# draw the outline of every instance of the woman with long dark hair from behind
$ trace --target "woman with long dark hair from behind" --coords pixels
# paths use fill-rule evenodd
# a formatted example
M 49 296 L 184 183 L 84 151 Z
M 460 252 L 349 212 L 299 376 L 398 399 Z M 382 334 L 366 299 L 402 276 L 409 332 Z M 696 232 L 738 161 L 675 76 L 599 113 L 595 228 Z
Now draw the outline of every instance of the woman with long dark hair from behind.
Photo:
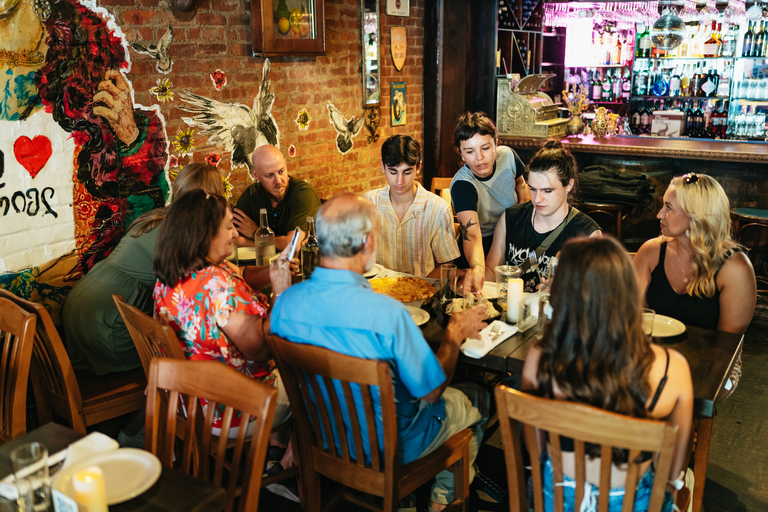
M 553 316 L 541 341 L 529 351 L 523 370 L 523 389 L 551 398 L 588 404 L 609 411 L 636 417 L 663 420 L 678 427 L 674 457 L 669 475 L 659 475 L 674 481 L 686 466 L 692 421 L 693 392 L 689 366 L 685 358 L 677 351 L 652 344 L 642 329 L 641 295 L 631 261 L 622 246 L 612 238 L 575 238 L 563 246 L 551 294 Z M 574 510 L 574 454 L 562 439 L 565 509 Z M 610 511 L 621 511 L 626 473 L 621 466 L 622 460 L 613 459 Z M 646 472 L 638 484 L 634 511 L 639 512 L 647 509 L 652 480 L 650 459 L 641 470 Z M 552 464 L 545 452 L 544 475 L 545 510 L 553 510 Z M 599 452 L 591 454 L 587 464 L 587 482 L 598 488 Z M 672 510 L 672 501 L 669 495 L 665 500 L 663 511 Z

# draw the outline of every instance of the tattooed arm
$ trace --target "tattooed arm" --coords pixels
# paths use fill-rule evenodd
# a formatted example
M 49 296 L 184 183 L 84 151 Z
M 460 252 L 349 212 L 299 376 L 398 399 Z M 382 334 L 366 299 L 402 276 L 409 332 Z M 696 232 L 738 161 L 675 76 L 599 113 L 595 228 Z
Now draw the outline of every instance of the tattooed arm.
M 498 221 L 494 231 L 493 242 L 486 259 L 486 266 L 485 270 L 486 280 L 495 281 L 495 267 L 505 263 L 506 223 L 506 215 L 502 214 Z
M 481 291 L 485 280 L 485 260 L 482 241 L 482 233 L 480 229 L 478 215 L 476 211 L 468 210 L 457 213 L 460 230 L 460 243 L 462 243 L 465 256 L 469 264 L 469 269 L 464 280 L 463 288 L 464 294 Z

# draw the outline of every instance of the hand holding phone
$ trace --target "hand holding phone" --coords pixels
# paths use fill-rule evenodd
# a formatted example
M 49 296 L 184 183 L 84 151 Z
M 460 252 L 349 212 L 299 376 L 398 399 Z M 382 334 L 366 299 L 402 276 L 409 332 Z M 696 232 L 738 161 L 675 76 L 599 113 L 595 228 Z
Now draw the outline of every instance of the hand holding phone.
M 288 262 L 292 261 L 294 257 L 298 246 L 299 240 L 301 233 L 301 229 L 297 226 L 294 230 L 293 236 L 289 246 L 288 254 L 287 259 Z

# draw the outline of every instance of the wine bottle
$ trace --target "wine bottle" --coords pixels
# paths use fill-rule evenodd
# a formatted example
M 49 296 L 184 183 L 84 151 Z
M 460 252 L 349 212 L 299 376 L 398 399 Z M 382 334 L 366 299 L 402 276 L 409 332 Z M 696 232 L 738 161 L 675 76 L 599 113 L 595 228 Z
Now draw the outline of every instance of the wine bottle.
M 309 279 L 314 270 L 319 264 L 319 245 L 315 233 L 315 224 L 314 217 L 307 217 L 308 235 L 307 242 L 301 249 L 301 258 L 302 276 L 304 280 Z
M 765 31 L 763 23 L 761 22 L 759 28 L 756 21 L 755 23 L 755 34 L 753 42 L 751 54 L 750 56 L 755 57 L 761 57 L 762 55 L 763 42 L 765 38 Z
M 697 103 L 697 107 L 694 111 L 694 123 L 695 137 L 703 137 L 702 131 L 704 126 L 704 112 L 701 107 L 703 100 L 699 100 Z
M 641 118 L 639 132 L 643 134 L 647 134 L 650 133 L 651 122 L 652 114 L 648 105 L 644 100 L 641 114 Z
M 268 225 L 268 216 L 266 208 L 260 208 L 260 226 L 254 234 L 255 257 L 256 265 L 265 266 L 269 265 L 276 252 L 275 247 L 275 235 Z
M 643 105 L 639 105 L 633 112 L 630 118 L 630 128 L 633 134 L 637 135 L 640 133 L 641 119 L 641 114 L 643 109 Z
M 754 33 L 752 29 L 752 22 L 749 22 L 748 27 L 743 39 L 742 57 L 747 57 L 751 56 L 752 52 L 752 46 L 754 38 Z

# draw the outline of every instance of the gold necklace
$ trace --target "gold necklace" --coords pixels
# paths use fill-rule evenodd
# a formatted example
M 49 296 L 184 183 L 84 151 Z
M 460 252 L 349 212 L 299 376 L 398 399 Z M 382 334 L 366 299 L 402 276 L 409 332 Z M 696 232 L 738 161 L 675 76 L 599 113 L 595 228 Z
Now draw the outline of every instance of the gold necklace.
M 677 258 L 683 275 L 683 279 L 684 283 L 688 284 L 688 279 L 683 265 L 680 256 L 680 251 L 679 249 L 680 247 L 678 242 L 677 250 L 676 255 L 677 253 Z
M 42 24 L 40 24 L 38 35 L 28 49 L 24 50 L 12 50 L 0 49 L 0 65 L 12 68 L 16 66 L 24 66 L 29 67 L 38 65 L 43 62 L 44 58 L 43 54 L 39 50 L 44 33 Z

